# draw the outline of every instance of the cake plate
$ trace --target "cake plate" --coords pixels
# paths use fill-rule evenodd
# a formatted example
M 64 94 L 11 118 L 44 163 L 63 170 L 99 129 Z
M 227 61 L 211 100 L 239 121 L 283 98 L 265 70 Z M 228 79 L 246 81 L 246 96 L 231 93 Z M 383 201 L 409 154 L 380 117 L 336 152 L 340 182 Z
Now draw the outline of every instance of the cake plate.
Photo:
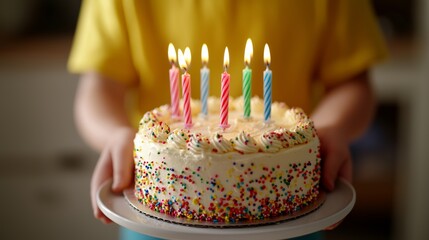
M 137 211 L 123 195 L 118 195 L 111 192 L 111 180 L 104 183 L 98 192 L 97 199 L 97 203 L 101 211 L 114 222 L 121 226 L 144 234 L 167 239 L 220 239 L 224 240 L 231 239 L 282 239 L 300 236 L 323 230 L 332 225 L 340 221 L 348 215 L 355 204 L 356 194 L 352 185 L 346 181 L 341 179 L 337 182 L 335 190 L 326 194 L 324 203 L 316 210 L 307 214 L 294 219 L 280 222 L 274 224 L 257 226 L 232 228 L 224 228 L 198 227 L 168 222 L 148 216 Z

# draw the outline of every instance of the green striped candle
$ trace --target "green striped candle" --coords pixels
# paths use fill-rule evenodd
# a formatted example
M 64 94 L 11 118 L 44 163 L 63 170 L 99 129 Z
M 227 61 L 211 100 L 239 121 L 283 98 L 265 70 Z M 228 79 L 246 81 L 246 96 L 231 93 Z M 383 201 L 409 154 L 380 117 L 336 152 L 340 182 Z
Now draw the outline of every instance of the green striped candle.
M 244 109 L 244 113 L 243 117 L 246 118 L 250 118 L 251 112 L 251 95 L 252 75 L 252 71 L 250 67 L 249 67 L 252 55 L 253 55 L 253 47 L 251 39 L 249 38 L 246 43 L 244 58 L 245 66 L 246 66 L 243 70 L 243 89 Z

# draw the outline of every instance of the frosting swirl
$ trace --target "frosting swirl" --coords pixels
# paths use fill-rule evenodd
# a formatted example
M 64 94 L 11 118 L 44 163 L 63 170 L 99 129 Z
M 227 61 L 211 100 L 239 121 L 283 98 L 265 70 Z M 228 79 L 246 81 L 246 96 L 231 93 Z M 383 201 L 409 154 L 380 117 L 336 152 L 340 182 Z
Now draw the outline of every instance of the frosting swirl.
M 250 136 L 250 134 L 246 134 L 243 130 L 238 136 L 237 135 L 233 141 L 233 147 L 238 151 L 244 153 L 253 153 L 258 152 L 259 149 L 253 137 Z
M 168 136 L 167 143 L 168 143 L 174 146 L 179 149 L 185 149 L 187 144 L 187 142 L 189 139 L 189 130 L 181 129 L 176 129 Z
M 223 135 L 216 133 L 211 137 L 210 142 L 213 146 L 213 151 L 219 153 L 224 153 L 232 151 L 233 149 L 231 142 L 223 137 Z
M 293 133 L 290 131 L 284 128 L 282 128 L 274 131 L 274 132 L 278 134 L 278 139 L 279 139 L 281 143 L 283 148 L 288 148 L 293 146 L 294 145 Z
M 296 144 L 301 144 L 309 142 L 312 138 L 313 134 L 312 130 L 309 129 L 304 126 L 300 125 L 299 125 L 295 127 L 291 130 L 295 133 L 294 136 L 294 137 Z
M 143 116 L 139 124 L 139 125 L 144 127 L 145 125 L 149 123 L 153 123 L 158 122 L 157 118 L 153 112 L 149 111 L 150 112 L 146 112 Z
M 282 143 L 280 139 L 282 135 L 275 132 L 269 132 L 264 134 L 260 137 L 260 141 L 262 146 L 262 151 L 267 152 L 275 152 L 279 151 L 282 147 Z
M 188 142 L 187 145 L 188 150 L 196 154 L 204 152 L 209 150 L 210 146 L 210 142 L 208 138 L 201 136 L 201 134 L 192 134 L 190 137 Z
M 140 124 L 139 133 L 141 133 L 144 138 L 150 141 L 157 142 L 165 142 L 170 133 L 170 129 L 169 125 L 164 122 L 160 122 L 157 118 L 154 113 L 150 112 L 146 112 L 148 113 L 145 113 L 139 124 Z
M 170 133 L 170 128 L 165 122 L 161 122 L 155 121 L 153 122 L 147 122 L 144 126 L 143 128 L 144 132 L 143 136 L 147 139 L 148 139 L 154 142 L 158 142 L 165 143 Z

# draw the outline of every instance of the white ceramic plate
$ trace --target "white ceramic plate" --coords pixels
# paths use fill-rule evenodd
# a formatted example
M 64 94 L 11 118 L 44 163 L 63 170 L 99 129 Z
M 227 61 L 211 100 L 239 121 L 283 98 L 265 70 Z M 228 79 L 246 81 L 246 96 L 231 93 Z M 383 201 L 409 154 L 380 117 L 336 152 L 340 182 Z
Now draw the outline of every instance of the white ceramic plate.
M 97 201 L 98 205 L 102 212 L 114 222 L 128 229 L 145 234 L 161 238 L 172 239 L 220 239 L 224 240 L 231 239 L 281 239 L 301 236 L 322 230 L 340 221 L 349 214 L 355 204 L 356 194 L 352 185 L 344 180 L 337 181 L 336 189 L 332 192 L 326 194 L 325 202 L 316 210 L 298 218 L 270 225 L 234 228 L 205 228 L 188 226 L 164 221 L 149 217 L 135 210 L 128 202 L 123 195 L 117 195 L 111 192 L 111 181 L 106 182 L 99 190 Z

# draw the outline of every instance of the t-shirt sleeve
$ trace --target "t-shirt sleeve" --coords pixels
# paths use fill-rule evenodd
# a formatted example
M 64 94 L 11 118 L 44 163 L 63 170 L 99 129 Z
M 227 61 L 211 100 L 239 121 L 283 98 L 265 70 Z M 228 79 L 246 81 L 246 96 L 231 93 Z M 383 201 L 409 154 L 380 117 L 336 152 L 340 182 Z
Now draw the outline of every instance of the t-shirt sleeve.
M 370 2 L 366 0 L 356 0 L 344 1 L 340 0 L 338 1 L 330 1 L 331 6 L 327 12 L 327 19 L 325 27 L 325 34 L 321 44 L 321 52 L 316 79 L 321 81 L 325 86 L 331 86 L 341 81 L 346 80 L 368 69 L 376 63 L 387 57 L 387 50 L 385 42 L 374 15 Z
M 133 64 L 128 37 L 125 19 L 121 1 L 114 0 L 110 1 L 100 0 L 87 0 L 82 2 L 81 10 L 75 35 L 71 51 L 68 62 L 68 68 L 71 73 L 83 73 L 89 71 L 96 71 L 114 80 L 119 81 L 125 84 L 130 84 L 136 80 L 136 71 Z

